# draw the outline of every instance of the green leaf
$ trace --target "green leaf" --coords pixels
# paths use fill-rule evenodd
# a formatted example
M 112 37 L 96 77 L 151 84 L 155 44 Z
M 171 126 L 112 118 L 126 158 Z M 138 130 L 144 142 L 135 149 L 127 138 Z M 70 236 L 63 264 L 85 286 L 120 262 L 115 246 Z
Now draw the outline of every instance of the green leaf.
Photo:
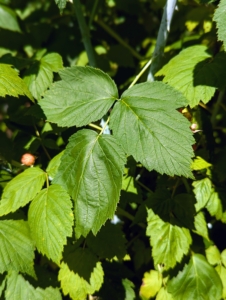
M 29 225 L 31 229 L 31 233 L 38 251 L 44 254 L 58 264 L 59 264 L 62 257 L 63 247 L 66 243 L 67 237 L 72 236 L 73 217 L 72 208 L 72 204 L 69 196 L 65 190 L 61 186 L 55 185 L 51 185 L 50 187 L 42 190 L 35 198 L 30 205 L 28 215 L 28 219 Z
M 30 92 L 27 87 L 26 83 L 19 77 L 17 71 L 11 68 L 11 66 L 7 64 L 0 64 L 0 96 L 2 97 L 6 97 L 4 96 L 9 95 L 14 97 L 18 97 L 19 95 L 23 95 L 27 96 L 30 100 L 34 100 Z
M 122 282 L 123 287 L 124 285 L 125 292 L 126 296 L 125 294 L 125 299 L 123 300 L 134 300 L 136 296 L 134 291 L 134 287 L 135 287 L 133 283 L 132 281 L 131 283 L 131 281 L 127 279 L 123 279 Z
M 86 236 L 91 231 L 96 235 L 100 228 L 109 218 L 113 218 L 119 198 L 122 182 L 122 176 L 126 159 L 125 154 L 113 136 L 107 135 L 99 135 L 95 132 L 91 130 L 81 130 L 70 137 L 69 142 L 62 157 L 60 166 L 57 174 L 53 181 L 54 182 L 64 187 L 72 197 L 75 202 L 75 215 L 76 225 L 75 232 L 78 239 L 81 235 Z
M 162 274 L 159 272 L 155 270 L 151 270 L 150 272 L 146 272 L 142 281 L 143 281 L 140 289 L 140 294 L 143 300 L 149 299 L 155 296 L 160 289 L 162 285 Z
M 47 173 L 52 181 L 55 176 L 58 170 L 59 166 L 61 162 L 61 158 L 64 153 L 64 151 L 62 151 L 57 155 L 50 161 L 46 170 Z
M 103 282 L 103 277 L 104 275 L 102 267 L 100 262 L 97 263 L 95 268 L 92 273 L 90 279 L 90 283 L 89 283 L 84 279 L 80 277 L 80 276 L 69 269 L 68 265 L 63 262 L 60 269 L 59 273 L 58 278 L 61 283 L 62 290 L 64 295 L 65 295 L 69 294 L 72 299 L 75 300 L 82 300 L 86 299 L 87 294 L 93 294 L 94 292 L 99 290 Z
M 211 246 L 205 250 L 206 254 L 207 261 L 212 265 L 216 265 L 220 263 L 221 262 L 221 258 L 219 250 L 214 244 L 213 246 Z
M 140 161 L 148 170 L 155 170 L 161 174 L 165 173 L 169 175 L 182 175 L 193 178 L 190 167 L 193 154 L 192 147 L 194 140 L 190 129 L 188 120 L 175 109 L 186 104 L 186 99 L 178 92 L 169 86 L 160 82 L 146 82 L 134 86 L 124 92 L 120 101 L 115 105 L 111 114 L 110 126 L 113 130 L 113 133 L 122 145 L 126 152 L 134 157 L 136 161 Z
M 194 188 L 194 191 L 193 189 L 196 199 L 197 203 L 195 204 L 196 210 L 197 212 L 204 207 L 205 207 L 210 197 L 212 190 L 212 184 L 209 178 L 205 178 L 203 179 L 198 181 L 194 181 L 192 184 Z
M 213 267 L 208 264 L 204 256 L 199 254 L 194 254 L 191 258 L 189 264 L 184 267 L 183 271 L 179 272 L 177 276 L 168 282 L 167 287 L 168 292 L 172 293 L 173 299 L 181 300 L 188 299 L 196 299 L 217 300 L 221 300 L 222 290 L 222 284 L 220 279 L 217 273 Z
M 39 103 L 47 117 L 48 121 L 56 123 L 60 126 L 81 126 L 86 125 L 91 122 L 99 120 L 103 116 L 105 115 L 118 97 L 117 87 L 110 77 L 105 73 L 100 70 L 90 67 L 78 67 L 67 68 L 59 72 L 60 76 L 62 80 L 54 83 L 51 87 L 45 94 L 45 96 Z
M 154 261 L 156 267 L 159 264 L 163 264 L 165 269 L 173 268 L 176 264 L 176 263 L 181 261 L 184 255 L 188 253 L 189 247 L 192 241 L 189 230 L 185 228 L 181 227 L 175 226 L 167 222 L 165 222 L 153 213 L 152 209 L 148 209 L 148 216 L 147 220 L 148 224 L 147 231 L 147 236 L 150 236 L 150 240 L 152 248 L 152 254 Z
M 63 11 L 63 10 L 66 6 L 67 0 L 55 0 L 55 2 L 61 12 Z
M 222 205 L 221 201 L 217 192 L 212 188 L 211 191 L 211 193 L 208 201 L 206 205 L 206 208 L 209 212 L 211 216 L 215 216 L 217 220 L 220 220 L 222 216 L 223 212 Z
M 201 211 L 195 216 L 194 220 L 194 224 L 195 228 L 194 232 L 203 237 L 209 241 L 209 237 L 208 232 L 207 225 L 204 215 L 202 211 Z
M 7 288 L 5 292 L 5 299 L 8 300 L 15 300 L 13 299 L 20 300 L 30 299 L 37 300 L 44 300 L 46 299 L 61 300 L 62 298 L 59 290 L 55 288 L 51 287 L 44 289 L 39 288 L 39 287 L 35 289 L 31 284 L 22 277 L 22 275 L 18 274 L 15 272 L 11 272 L 8 276 L 7 284 Z
M 40 100 L 41 97 L 47 89 L 51 84 L 53 80 L 53 72 L 57 72 L 61 69 L 63 68 L 63 64 L 61 56 L 57 53 L 51 53 L 42 57 L 39 61 L 37 60 L 28 68 L 24 75 L 24 80 L 28 87 L 31 93 L 35 99 Z
M 222 41 L 223 41 L 224 49 L 226 52 L 226 30 L 225 32 L 226 24 L 225 14 L 226 8 L 226 0 L 221 0 L 218 7 L 215 11 L 213 19 L 216 23 L 218 31 L 218 39 Z
M 87 237 L 86 242 L 90 249 L 95 253 L 101 258 L 106 258 L 111 259 L 116 256 L 121 261 L 126 254 L 126 240 L 119 226 L 109 223 L 108 223 L 104 226 L 103 226 L 96 236 L 91 235 L 91 234 Z
M 18 175 L 9 182 L 6 186 L 3 192 L 2 197 L 0 204 L 0 216 L 8 214 L 8 213 L 16 211 L 19 208 L 24 206 L 33 199 L 36 195 L 41 189 L 43 185 L 46 178 L 46 173 L 38 167 L 34 167 L 26 170 L 22 173 Z
M 20 220 L 14 221 L 16 220 L 2 220 L 0 223 L 0 245 L 1 243 L 0 252 L 0 273 L 13 270 L 23 272 L 35 277 L 33 267 L 34 251 L 34 247 L 33 242 L 30 236 L 29 228 L 27 222 Z
M 220 265 L 218 265 L 215 269 L 220 277 L 223 285 L 222 298 L 225 299 L 226 299 L 226 268 L 224 266 Z
M 183 50 L 177 55 L 168 62 L 161 70 L 157 72 L 156 76 L 160 76 L 165 75 L 163 81 L 168 83 L 176 89 L 183 93 L 183 94 L 188 100 L 190 106 L 192 107 L 197 106 L 201 99 L 205 104 L 211 99 L 215 91 L 215 87 L 209 86 L 209 81 L 213 75 L 208 68 L 208 65 L 211 59 L 211 56 L 208 52 L 208 47 L 201 45 L 197 45 L 195 46 L 189 47 Z
M 191 167 L 191 169 L 196 171 L 198 170 L 202 170 L 210 167 L 213 166 L 202 158 L 198 156 L 193 160 Z
M 171 293 L 170 295 L 164 287 L 162 287 L 158 293 L 156 297 L 156 300 L 174 300 L 171 295 Z
M 222 251 L 221 256 L 222 263 L 223 263 L 226 268 L 226 249 Z
M 0 27 L 5 29 L 17 32 L 21 32 L 17 19 L 17 15 L 16 15 L 15 11 L 14 11 L 8 7 L 4 5 L 0 4 Z

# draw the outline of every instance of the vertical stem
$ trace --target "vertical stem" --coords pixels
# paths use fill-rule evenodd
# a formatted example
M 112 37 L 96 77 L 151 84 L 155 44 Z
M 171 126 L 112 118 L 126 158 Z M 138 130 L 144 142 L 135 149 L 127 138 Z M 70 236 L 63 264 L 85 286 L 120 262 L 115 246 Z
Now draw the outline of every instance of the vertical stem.
M 153 61 L 150 68 L 147 80 L 150 81 L 154 81 L 154 75 L 158 70 L 161 66 L 162 58 L 164 53 L 164 49 L 167 40 L 171 22 L 175 8 L 177 0 L 167 0 L 164 10 L 160 26 L 158 33 L 155 49 L 152 57 Z
M 88 58 L 90 66 L 91 66 L 95 67 L 96 65 L 95 55 L 91 42 L 90 37 L 90 33 L 87 25 L 85 21 L 85 19 L 83 15 L 81 4 L 79 0 L 73 0 L 74 8 L 75 8 L 75 12 L 78 22 L 82 37 L 83 42 Z

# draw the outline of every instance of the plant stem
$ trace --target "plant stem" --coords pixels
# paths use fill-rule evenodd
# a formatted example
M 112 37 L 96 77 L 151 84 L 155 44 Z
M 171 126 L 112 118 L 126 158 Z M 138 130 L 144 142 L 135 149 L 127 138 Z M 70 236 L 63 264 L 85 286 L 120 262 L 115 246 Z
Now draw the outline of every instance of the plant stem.
M 143 60 L 144 58 L 130 46 L 113 30 L 101 20 L 96 18 L 95 21 L 107 32 L 114 38 L 123 46 L 129 50 L 133 56 L 137 58 L 139 60 Z
M 43 149 L 48 159 L 51 160 L 51 156 L 49 154 L 42 141 L 41 135 L 40 134 L 33 120 L 33 125 L 35 130 L 36 136 L 39 138 L 41 146 Z
M 75 8 L 75 12 L 79 26 L 82 37 L 82 40 L 87 54 L 90 66 L 91 66 L 95 67 L 96 65 L 95 55 L 91 42 L 90 37 L 90 33 L 87 24 L 86 25 L 85 19 L 83 15 L 81 4 L 79 0 L 73 0 L 74 8 Z
M 89 23 L 88 26 L 90 30 L 92 23 L 95 16 L 96 10 L 99 0 L 95 0 L 94 4 L 93 5 L 93 6 L 89 20 Z
M 163 15 L 161 21 L 160 27 L 158 33 L 155 49 L 153 55 L 152 54 L 153 62 L 150 68 L 147 80 L 150 81 L 154 81 L 154 75 L 160 68 L 162 64 L 162 58 L 164 54 L 164 47 L 165 47 L 168 36 L 168 34 L 170 30 L 170 26 L 177 0 L 167 0 L 166 5 L 165 4 Z
M 118 214 L 123 216 L 127 218 L 132 221 L 134 220 L 134 216 L 133 216 L 129 213 L 122 209 L 123 208 L 118 207 L 116 213 L 118 213 Z M 140 223 L 136 224 L 142 228 L 145 228 L 146 230 L 146 225 L 142 223 Z
M 110 120 L 110 118 L 109 116 L 103 127 L 101 130 L 102 131 L 98 134 L 101 135 L 102 135 L 102 134 L 107 126 Z
M 211 121 L 213 128 L 216 126 L 217 120 L 216 118 L 221 105 L 221 103 L 224 97 L 225 90 L 221 90 L 223 91 L 220 91 L 215 105 L 213 111 L 211 118 Z
M 87 125 L 89 125 L 89 126 L 99 130 L 102 131 L 102 127 L 101 127 L 95 124 L 91 123 Z
M 49 187 L 49 180 L 47 172 L 46 174 L 46 185 L 48 189 Z
M 134 84 L 135 86 L 135 84 L 138 80 L 143 74 L 151 64 L 152 63 L 152 59 L 150 59 L 145 65 L 139 73 L 135 78 L 131 84 L 130 84 L 129 88 L 131 88 Z

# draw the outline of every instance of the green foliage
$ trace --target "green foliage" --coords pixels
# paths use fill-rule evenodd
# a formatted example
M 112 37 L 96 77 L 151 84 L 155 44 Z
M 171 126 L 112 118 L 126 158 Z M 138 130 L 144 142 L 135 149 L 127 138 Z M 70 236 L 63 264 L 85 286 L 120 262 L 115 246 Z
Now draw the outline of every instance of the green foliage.
M 12 299 L 101 300 L 147 300 L 226 299 L 226 243 L 224 238 L 226 229 L 226 96 L 226 42 L 225 1 L 200 0 L 190 1 L 178 1 L 178 9 L 162 35 L 161 16 L 166 1 L 130 0 L 99 1 L 33 0 L 24 1 L 2 0 L 0 4 L 0 271 L 0 299 Z M 159 70 L 151 82 L 151 70 Z M 167 0 L 168 8 L 175 9 Z

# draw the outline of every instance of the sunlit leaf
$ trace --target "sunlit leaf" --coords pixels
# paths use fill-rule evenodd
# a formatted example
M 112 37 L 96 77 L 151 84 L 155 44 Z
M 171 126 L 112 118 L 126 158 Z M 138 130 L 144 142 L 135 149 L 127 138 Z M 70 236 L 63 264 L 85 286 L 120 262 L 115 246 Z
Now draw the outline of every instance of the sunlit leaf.
M 198 181 L 194 181 L 192 185 L 193 185 L 194 189 L 194 193 L 196 198 L 197 204 L 196 202 L 195 206 L 197 213 L 201 208 L 205 207 L 205 206 L 209 199 L 212 191 L 212 186 L 211 182 L 209 178 L 205 178 L 203 179 Z
M 127 153 L 134 156 L 135 160 L 139 161 L 149 170 L 155 170 L 162 174 L 165 173 L 169 175 L 183 175 L 187 177 L 193 177 L 190 167 L 191 161 L 191 157 L 193 156 L 192 145 L 194 141 L 187 119 L 175 109 L 186 104 L 186 99 L 178 92 L 169 86 L 160 82 L 146 82 L 134 86 L 124 92 L 121 99 L 114 107 L 111 115 L 110 126 L 113 130 L 113 133 L 120 142 Z
M 192 170 L 197 170 L 195 171 L 205 169 L 211 167 L 212 165 L 206 161 L 201 157 L 197 156 L 193 161 L 191 166 Z
M 226 24 L 225 14 L 226 8 L 226 0 L 221 0 L 218 7 L 215 11 L 213 19 L 216 22 L 218 31 L 218 39 L 222 41 L 223 41 L 223 43 L 225 51 L 226 51 L 226 30 L 225 32 Z
M 159 272 L 155 270 L 151 270 L 150 272 L 146 272 L 142 281 L 143 281 L 140 289 L 140 294 L 143 300 L 150 299 L 150 298 L 155 296 L 160 289 L 162 285 L 162 274 Z
M 58 168 L 61 162 L 61 158 L 64 152 L 65 151 L 62 151 L 54 157 L 49 163 L 47 168 L 46 171 L 48 175 L 51 179 L 52 180 L 55 176 L 58 170 Z
M 168 293 L 165 287 L 162 287 L 158 293 L 156 297 L 156 300 L 174 300 L 171 295 L 172 294 Z
M 223 299 L 226 299 L 226 268 L 224 266 L 220 265 L 218 265 L 215 269 L 219 275 L 221 279 L 223 285 L 223 289 L 222 294 Z
M 194 221 L 195 230 L 194 231 L 199 235 L 203 237 L 208 240 L 209 240 L 208 230 L 206 221 L 204 215 L 202 211 L 201 211 L 195 216 Z
M 214 245 L 212 246 L 211 246 L 205 250 L 206 254 L 207 261 L 212 265 L 216 265 L 220 263 L 221 262 L 221 258 L 219 249 Z

